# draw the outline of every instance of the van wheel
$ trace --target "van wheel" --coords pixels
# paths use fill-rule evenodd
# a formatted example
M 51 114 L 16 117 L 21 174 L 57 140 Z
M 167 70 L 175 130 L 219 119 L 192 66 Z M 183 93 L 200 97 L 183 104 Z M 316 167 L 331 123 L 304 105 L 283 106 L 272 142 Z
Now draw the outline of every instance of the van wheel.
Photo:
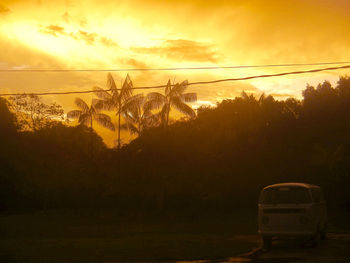
M 272 237 L 270 236 L 264 236 L 262 237 L 263 243 L 263 248 L 266 249 L 270 249 L 272 245 Z

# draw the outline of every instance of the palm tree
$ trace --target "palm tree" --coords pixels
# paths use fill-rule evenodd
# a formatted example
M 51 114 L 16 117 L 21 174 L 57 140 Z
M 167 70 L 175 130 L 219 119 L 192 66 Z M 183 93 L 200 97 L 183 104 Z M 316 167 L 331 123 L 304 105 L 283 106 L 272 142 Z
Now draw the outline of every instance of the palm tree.
M 137 134 L 139 137 L 143 131 L 148 128 L 155 125 L 158 121 L 156 116 L 152 112 L 151 105 L 146 103 L 146 97 L 142 94 L 136 94 L 125 101 L 125 102 L 122 108 L 123 115 L 125 120 L 125 124 L 121 125 L 121 129 L 127 129 L 133 134 Z
M 191 107 L 186 104 L 186 102 L 192 102 L 197 100 L 197 93 L 184 93 L 188 85 L 188 81 L 186 80 L 179 84 L 171 85 L 170 80 L 169 80 L 165 89 L 165 95 L 161 94 L 157 92 L 150 92 L 147 96 L 146 108 L 150 108 L 152 109 L 157 108 L 161 108 L 159 115 L 162 124 L 166 127 L 169 123 L 169 115 L 172 107 L 176 108 L 180 112 L 191 118 L 195 118 L 195 111 Z
M 244 90 L 242 93 L 242 99 L 247 102 L 253 103 L 257 103 L 257 101 L 253 94 L 248 95 Z M 263 101 L 265 97 L 264 92 L 259 99 L 259 101 Z
M 121 124 L 121 120 L 122 108 L 125 103 L 132 95 L 133 88 L 133 84 L 128 74 L 127 75 L 121 88 L 120 91 L 118 90 L 112 75 L 108 72 L 107 79 L 107 90 L 109 91 L 104 90 L 99 87 L 94 87 L 95 93 L 100 100 L 97 103 L 98 108 L 111 111 L 112 110 L 117 110 L 118 122 L 118 149 L 120 149 L 121 143 L 120 136 Z
M 80 108 L 80 110 L 73 110 L 68 112 L 67 115 L 68 118 L 77 119 L 80 125 L 85 125 L 89 126 L 90 124 L 90 129 L 93 130 L 93 120 L 97 121 L 100 125 L 113 131 L 115 130 L 115 128 L 112 122 L 110 117 L 107 115 L 99 112 L 100 109 L 96 105 L 98 101 L 97 100 L 93 100 L 91 106 L 89 107 L 87 103 L 83 100 L 80 98 L 76 98 L 75 101 L 76 106 Z
M 90 108 L 87 103 L 83 100 L 80 98 L 76 98 L 75 101 L 76 106 L 81 109 L 79 110 L 73 110 L 68 112 L 67 114 L 67 118 L 78 119 L 78 121 L 79 125 L 83 125 L 90 126 L 91 138 L 90 144 L 91 150 L 91 158 L 93 155 L 93 120 L 97 121 L 99 124 L 113 131 L 115 130 L 115 128 L 111 120 L 110 116 L 107 115 L 99 112 L 100 108 L 98 107 L 97 106 L 98 101 L 93 99 Z

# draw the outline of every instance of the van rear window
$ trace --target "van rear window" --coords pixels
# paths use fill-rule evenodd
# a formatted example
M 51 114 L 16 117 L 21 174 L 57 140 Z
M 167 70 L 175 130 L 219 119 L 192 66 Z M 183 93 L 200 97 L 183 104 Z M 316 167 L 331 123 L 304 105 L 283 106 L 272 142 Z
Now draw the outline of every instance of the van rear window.
M 273 187 L 275 188 L 270 188 L 263 191 L 260 199 L 260 203 L 267 204 L 291 204 L 310 203 L 311 201 L 310 195 L 308 189 L 301 187 Z

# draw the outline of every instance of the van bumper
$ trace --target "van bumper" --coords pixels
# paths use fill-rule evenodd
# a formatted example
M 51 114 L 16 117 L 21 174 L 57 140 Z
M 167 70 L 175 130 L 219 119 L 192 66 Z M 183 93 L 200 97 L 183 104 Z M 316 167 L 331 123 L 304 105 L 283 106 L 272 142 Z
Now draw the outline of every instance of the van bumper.
M 315 232 L 311 231 L 296 232 L 290 231 L 282 231 L 284 232 L 278 231 L 258 231 L 259 235 L 264 236 L 274 237 L 287 238 L 293 238 L 291 237 L 298 238 L 302 238 L 313 237 L 315 234 Z

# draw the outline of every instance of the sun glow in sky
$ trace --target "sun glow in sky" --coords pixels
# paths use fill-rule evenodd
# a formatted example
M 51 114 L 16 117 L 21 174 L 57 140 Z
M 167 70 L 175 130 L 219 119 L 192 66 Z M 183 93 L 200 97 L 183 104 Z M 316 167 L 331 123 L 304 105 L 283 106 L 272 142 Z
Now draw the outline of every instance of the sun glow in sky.
M 145 0 L 100 1 L 88 0 L 45 1 L 40 0 L 0 0 L 0 69 L 91 69 L 188 67 L 325 62 L 350 60 L 350 0 L 326 0 L 246 1 L 242 0 L 230 1 L 171 0 L 167 1 Z M 347 70 L 340 71 L 237 82 L 192 87 L 188 90 L 198 94 L 198 103 L 194 107 L 203 104 L 209 105 L 226 98 L 234 98 L 244 90 L 250 93 L 263 93 L 274 94 L 275 98 L 300 97 L 302 89 L 309 83 L 314 85 L 323 80 L 336 81 L 339 75 L 350 74 Z M 26 92 L 78 90 L 89 89 L 94 86 L 105 86 L 106 73 L 71 73 L 0 73 L 0 91 L 5 92 Z M 179 81 L 200 81 L 306 69 L 311 67 L 298 67 L 296 68 L 269 68 L 234 70 L 197 71 L 129 72 L 135 86 L 166 84 L 168 79 Z M 55 100 L 69 110 L 73 108 L 74 96 L 58 96 L 49 98 Z M 113 74 L 118 84 L 125 78 L 126 72 Z M 103 131 L 105 136 L 109 136 L 107 131 Z

